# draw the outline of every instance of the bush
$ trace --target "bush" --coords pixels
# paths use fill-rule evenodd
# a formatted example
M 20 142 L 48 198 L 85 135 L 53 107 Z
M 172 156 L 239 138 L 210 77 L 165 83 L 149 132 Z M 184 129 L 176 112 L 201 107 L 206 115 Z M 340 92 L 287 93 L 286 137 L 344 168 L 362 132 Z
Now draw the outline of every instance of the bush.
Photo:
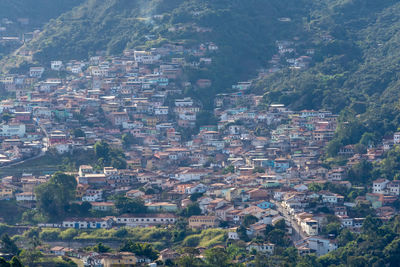
M 78 235 L 78 231 L 75 229 L 68 229 L 66 230 L 61 232 L 59 236 L 60 236 L 61 239 L 66 240 L 71 240 Z
M 117 230 L 114 235 L 115 237 L 122 238 L 127 236 L 128 232 L 125 228 L 120 228 L 122 229 Z
M 60 239 L 60 230 L 58 229 L 45 229 L 39 234 L 39 238 L 42 240 L 47 241 L 54 241 Z
M 191 235 L 193 236 L 189 236 L 184 239 L 183 244 L 184 246 L 191 247 L 195 247 L 199 245 L 200 241 L 200 235 Z

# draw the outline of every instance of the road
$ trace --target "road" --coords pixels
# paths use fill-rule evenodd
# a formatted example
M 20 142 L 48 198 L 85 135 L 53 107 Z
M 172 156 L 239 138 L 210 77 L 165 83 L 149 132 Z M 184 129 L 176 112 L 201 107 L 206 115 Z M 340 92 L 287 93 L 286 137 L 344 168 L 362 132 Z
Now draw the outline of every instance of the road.
M 293 242 L 295 242 L 303 239 L 307 237 L 307 235 L 302 231 L 297 223 L 287 211 L 288 210 L 284 209 L 280 202 L 276 201 L 274 201 L 274 203 L 276 206 L 280 214 L 284 217 L 286 222 L 288 222 L 291 226 L 292 230 L 292 234 L 291 238 Z
M 0 168 L 1 169 L 8 168 L 12 166 L 16 166 L 24 163 L 30 161 L 34 160 L 41 157 L 45 155 L 49 147 L 49 141 L 48 134 L 45 128 L 38 122 L 36 118 L 34 118 L 34 120 L 36 123 L 36 124 L 41 130 L 44 133 L 45 137 L 43 137 L 42 142 L 43 146 L 41 149 L 40 153 L 30 158 L 20 161 L 14 162 L 10 164 L 5 165 L 1 167 Z

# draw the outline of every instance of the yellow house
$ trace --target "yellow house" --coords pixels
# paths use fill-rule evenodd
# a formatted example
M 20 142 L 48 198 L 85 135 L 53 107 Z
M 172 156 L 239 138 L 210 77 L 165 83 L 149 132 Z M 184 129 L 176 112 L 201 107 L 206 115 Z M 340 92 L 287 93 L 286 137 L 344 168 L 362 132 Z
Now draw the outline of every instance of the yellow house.
M 105 255 L 105 256 L 101 261 L 104 267 L 123 267 L 134 266 L 137 262 L 138 261 L 135 255 L 135 254 L 128 252 L 120 252 L 116 254 L 112 254 L 110 253 Z
M 189 218 L 189 227 L 194 228 L 206 229 L 207 228 L 213 228 L 218 227 L 219 223 L 219 221 L 217 217 L 215 216 L 193 216 Z
M 0 200 L 7 199 L 11 199 L 13 197 L 13 193 L 12 189 L 7 188 L 3 186 L 0 186 Z

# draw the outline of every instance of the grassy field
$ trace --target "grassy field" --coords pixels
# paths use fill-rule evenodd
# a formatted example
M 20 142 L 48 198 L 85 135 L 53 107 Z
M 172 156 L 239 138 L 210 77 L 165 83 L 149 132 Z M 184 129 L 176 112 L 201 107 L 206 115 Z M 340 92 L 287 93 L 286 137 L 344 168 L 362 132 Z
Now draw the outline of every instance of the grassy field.
M 43 156 L 32 160 L 28 160 L 22 163 L 13 166 L 5 167 L 0 169 L 0 175 L 3 176 L 15 175 L 19 175 L 23 173 L 31 173 L 37 175 L 51 174 L 57 171 L 77 171 L 80 165 L 89 164 L 93 164 L 95 160 L 94 155 L 92 151 L 78 151 L 70 154 L 59 155 L 55 153 L 48 152 Z

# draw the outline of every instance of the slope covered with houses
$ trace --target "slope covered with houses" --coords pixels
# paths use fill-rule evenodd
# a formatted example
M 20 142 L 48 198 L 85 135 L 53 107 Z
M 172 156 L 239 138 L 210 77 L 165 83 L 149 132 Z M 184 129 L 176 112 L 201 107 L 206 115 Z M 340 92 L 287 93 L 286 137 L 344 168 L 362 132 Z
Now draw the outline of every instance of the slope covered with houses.
M 351 146 L 344 147 L 338 152 L 349 159 L 346 166 L 329 168 L 321 161 L 328 142 L 333 138 L 338 122 L 338 115 L 325 110 L 311 110 L 293 111 L 281 103 L 263 106 L 260 96 L 247 92 L 254 81 L 241 82 L 232 86 L 233 93 L 220 94 L 215 97 L 213 115 L 217 122 L 211 125 L 199 125 L 198 115 L 205 111 L 202 104 L 192 97 L 184 95 L 185 86 L 190 86 L 181 74 L 188 63 L 179 55 L 186 53 L 196 55 L 201 65 L 203 58 L 219 49 L 210 43 L 190 48 L 177 45 L 166 45 L 146 51 L 126 50 L 123 55 L 116 57 L 95 56 L 86 61 L 74 60 L 66 62 L 54 61 L 40 67 L 31 67 L 26 74 L 2 76 L 1 82 L 5 90 L 15 93 L 16 98 L 3 100 L 0 105 L 2 115 L 1 134 L 1 164 L 5 167 L 30 161 L 49 153 L 57 157 L 79 153 L 93 155 L 96 144 L 103 142 L 122 152 L 122 163 L 79 165 L 73 173 L 77 183 L 75 203 L 89 202 L 93 212 L 104 217 L 69 217 L 50 224 L 40 222 L 39 227 L 83 230 L 134 227 L 151 228 L 157 226 L 173 227 L 183 216 L 181 211 L 192 205 L 198 206 L 198 212 L 186 218 L 188 229 L 226 228 L 229 242 L 249 241 L 247 248 L 267 255 L 274 254 L 276 243 L 271 242 L 265 229 L 284 219 L 286 236 L 290 238 L 300 255 L 311 253 L 321 256 L 336 249 L 335 235 L 327 231 L 327 225 L 337 222 L 340 227 L 359 233 L 364 219 L 356 210 L 361 204 L 370 203 L 380 217 L 385 221 L 397 212 L 393 205 L 398 200 L 399 183 L 385 179 L 376 180 L 367 194 L 352 198 L 347 193 L 354 189 L 347 175 L 350 168 L 362 159 L 373 162 L 379 160 L 385 151 L 399 142 L 399 135 L 362 155 L 356 153 Z M 43 172 L 28 174 L 21 171 L 1 179 L 0 198 L 5 201 L 15 199 L 18 206 L 35 208 L 37 186 L 48 181 L 49 175 Z M 128 199 L 140 200 L 145 204 L 141 213 L 122 213 L 115 203 L 113 196 L 122 195 Z M 199 89 L 212 86 L 209 80 L 200 78 L 194 86 Z M 53 253 L 72 254 L 65 247 L 54 249 Z M 61 78 L 54 78 L 48 73 L 65 73 Z M 245 218 L 256 218 L 252 224 L 244 224 Z M 2 214 L 1 219 L 6 222 L 8 218 Z M 131 255 L 113 255 L 123 258 Z M 99 261 L 107 259 L 105 254 Z M 255 241 L 264 238 L 264 242 Z

